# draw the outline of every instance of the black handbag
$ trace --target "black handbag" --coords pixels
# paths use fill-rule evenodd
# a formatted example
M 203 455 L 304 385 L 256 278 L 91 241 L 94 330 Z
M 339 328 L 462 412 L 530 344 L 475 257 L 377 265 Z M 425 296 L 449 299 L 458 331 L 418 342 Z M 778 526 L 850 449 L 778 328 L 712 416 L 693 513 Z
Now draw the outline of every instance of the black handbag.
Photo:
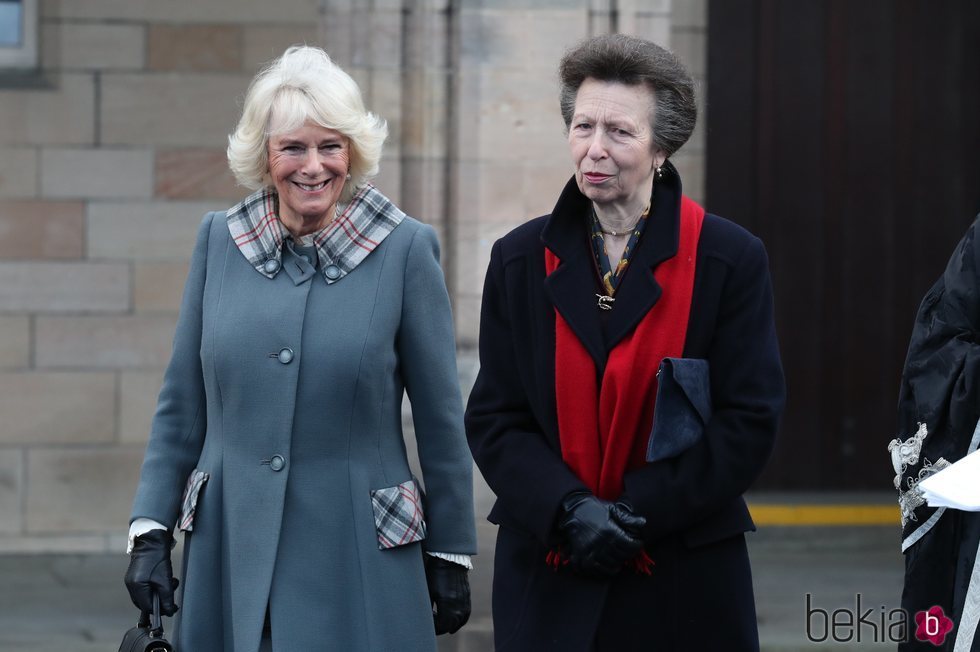
M 141 613 L 138 625 L 126 632 L 119 648 L 119 652 L 173 652 L 174 648 L 165 638 L 161 619 L 159 597 L 154 593 L 153 598 L 153 605 L 154 609 L 152 614 Z

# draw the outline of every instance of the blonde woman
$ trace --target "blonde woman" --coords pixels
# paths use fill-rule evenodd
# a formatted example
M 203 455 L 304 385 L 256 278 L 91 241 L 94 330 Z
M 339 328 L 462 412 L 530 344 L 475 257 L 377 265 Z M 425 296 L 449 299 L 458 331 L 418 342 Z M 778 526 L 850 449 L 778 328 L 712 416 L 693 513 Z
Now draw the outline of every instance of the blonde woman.
M 177 611 L 169 552 L 175 528 L 185 533 L 182 597 L 174 643 L 181 650 L 372 650 L 433 651 L 437 633 L 457 631 L 470 615 L 467 569 L 475 547 L 470 459 L 464 438 L 451 314 L 433 229 L 407 216 L 367 181 L 376 173 L 387 129 L 383 120 L 365 110 L 357 84 L 319 48 L 292 47 L 259 74 L 248 89 L 241 120 L 229 140 L 228 163 L 241 184 L 255 191 L 228 211 L 206 214 L 195 245 L 170 362 L 163 384 L 132 513 L 132 561 L 125 581 L 135 604 L 146 612 L 156 592 L 167 614 Z M 405 390 L 411 398 L 426 498 L 409 470 L 399 407 Z

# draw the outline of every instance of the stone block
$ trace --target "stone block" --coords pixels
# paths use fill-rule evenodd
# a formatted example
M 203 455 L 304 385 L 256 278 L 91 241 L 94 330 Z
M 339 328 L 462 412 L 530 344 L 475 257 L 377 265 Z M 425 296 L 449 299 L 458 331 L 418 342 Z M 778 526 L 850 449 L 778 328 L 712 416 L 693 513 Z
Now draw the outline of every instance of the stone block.
M 527 0 L 495 0 L 491 5 L 496 9 L 526 9 L 533 4 L 533 7 L 540 9 L 583 9 L 591 4 L 586 0 L 536 0 L 532 3 Z M 483 0 L 457 0 L 462 13 L 475 13 L 487 11 L 486 7 L 491 4 Z M 437 5 L 444 3 L 448 0 L 433 0 Z M 610 0 L 601 0 L 607 4 Z M 593 4 L 598 0 L 592 0 Z
M 240 71 L 242 62 L 243 36 L 241 27 L 232 25 L 192 25 L 152 24 L 148 27 L 147 48 L 147 68 L 156 71 Z
M 462 13 L 460 19 L 461 63 L 498 69 L 504 67 L 522 70 L 535 69 L 545 70 L 550 77 L 554 76 L 559 61 L 565 50 L 589 34 L 589 13 L 580 8 L 554 7 L 550 8 L 536 7 L 531 10 L 506 9 L 497 6 L 492 10 Z
M 15 145 L 89 145 L 95 141 L 95 85 L 94 76 L 90 74 L 64 74 L 50 77 L 50 87 L 38 88 L 11 88 L 0 90 L 0 104 L 3 108 L 3 119 L 0 123 L 0 144 Z
M 497 70 L 486 68 L 472 73 L 480 77 L 479 90 L 471 97 L 464 94 L 461 101 L 461 114 L 467 115 L 466 111 L 474 111 L 476 119 L 470 118 L 460 126 L 459 135 L 460 157 L 464 159 L 491 159 L 514 162 L 514 152 L 519 152 L 519 159 L 529 161 L 568 160 L 566 138 L 557 100 L 557 83 L 553 74 L 545 75 L 538 71 Z
M 141 0 L 40 0 L 40 11 L 42 19 L 75 19 L 117 21 L 166 22 L 175 23 L 262 24 L 291 23 L 317 20 L 320 0 L 279 0 L 272 2 L 265 0 L 210 0 L 206 2 Z
M 0 444 L 32 445 L 57 443 L 72 444 L 110 442 L 115 438 L 116 412 L 116 383 L 114 374 L 107 372 L 13 372 L 0 374 L 0 411 L 4 416 L 3 427 L 0 431 Z
M 434 89 L 421 86 L 425 82 L 414 72 L 402 72 L 390 69 L 370 70 L 368 83 L 360 87 L 368 110 L 379 115 L 387 121 L 389 134 L 386 144 L 386 152 L 389 144 L 402 150 L 406 145 L 404 141 L 408 138 L 403 123 L 403 100 L 413 104 L 407 111 L 417 110 L 420 114 L 428 107 L 422 103 L 426 98 L 426 91 L 430 94 Z M 446 116 L 446 106 L 434 108 L 437 116 Z M 416 121 L 426 121 L 426 115 L 417 115 Z M 446 124 L 444 118 L 440 124 Z
M 56 148 L 43 148 L 41 152 L 41 196 L 53 198 L 150 198 L 153 192 L 153 171 L 154 155 L 150 149 Z
M 528 219 L 551 212 L 560 193 L 573 174 L 574 169 L 566 147 L 563 142 L 564 156 L 555 156 L 546 162 L 530 163 L 526 165 L 525 176 L 525 185 L 523 218 L 515 223 L 514 226 Z
M 0 286 L 0 311 L 19 312 L 121 312 L 130 309 L 130 274 L 129 265 L 114 263 L 22 262 L 0 262 L 0 277 L 5 281 Z
M 683 2 L 683 0 L 620 0 L 619 7 L 620 11 L 632 11 L 637 13 L 656 14 L 670 14 L 673 6 L 677 2 Z
M 28 450 L 28 457 L 26 530 L 30 534 L 69 534 L 126 529 L 144 450 L 143 446 L 114 447 L 47 449 Z
M 257 26 L 243 26 L 242 53 L 242 66 L 245 71 L 252 74 L 256 73 L 263 65 L 280 56 L 288 46 L 299 44 L 315 45 L 323 47 L 330 52 L 320 40 L 316 26 L 313 21 L 309 21 L 290 25 L 282 25 L 276 24 Z
M 30 365 L 30 318 L 26 316 L 0 316 L 0 368 L 5 369 L 24 368 Z
M 222 202 L 214 201 L 209 203 L 195 202 L 124 202 L 112 203 L 92 202 L 88 209 L 88 256 L 94 258 L 119 260 L 162 261 L 187 260 L 191 255 L 199 226 L 204 215 L 211 210 L 226 210 L 227 206 Z
M 232 205 L 250 192 L 247 188 L 239 186 L 229 168 L 225 149 L 183 148 L 181 149 L 163 149 L 156 152 L 156 165 L 155 196 L 173 199 L 204 199 L 211 198 L 222 199 Z
M 401 177 L 402 199 L 401 208 L 408 214 L 439 229 L 446 213 L 445 198 L 447 178 L 444 173 L 444 161 L 429 159 L 404 159 L 402 163 Z
M 179 310 L 182 293 L 188 272 L 188 264 L 184 262 L 162 262 L 158 263 L 138 263 L 134 264 L 133 285 L 133 297 L 134 309 L 137 313 L 160 312 L 175 312 Z
M 133 24 L 122 24 L 58 22 L 42 24 L 41 43 L 41 65 L 43 69 L 82 70 L 139 70 L 145 66 L 145 31 L 142 26 Z
M 0 536 L 0 554 L 22 554 L 27 553 L 36 555 L 51 554 L 65 554 L 74 555 L 92 553 L 104 553 L 108 552 L 117 553 L 126 549 L 126 542 L 115 546 L 107 545 L 107 537 L 103 534 L 65 536 L 58 533 L 45 536 Z M 72 636 L 70 645 L 66 640 L 65 647 L 77 646 L 77 636 Z
M 76 259 L 84 256 L 84 204 L 79 202 L 14 200 L 0 200 L 0 258 L 9 259 Z
M 354 75 L 354 69 L 352 65 L 355 49 L 356 37 L 352 28 L 352 23 L 359 18 L 359 14 L 355 14 L 348 10 L 331 9 L 327 12 L 331 19 L 319 21 L 318 40 L 333 59 L 350 74 Z
M 399 69 L 408 63 L 403 60 L 403 25 L 404 15 L 399 7 L 394 10 L 375 7 L 365 18 L 363 24 L 369 35 L 365 39 L 370 65 L 376 68 L 392 68 Z M 415 36 L 425 41 L 428 49 L 439 48 L 438 53 L 440 57 L 444 51 L 437 41 L 444 40 L 444 28 L 434 32 L 429 30 Z M 425 30 L 424 25 L 419 26 Z
M 593 9 L 589 15 L 590 36 L 606 33 L 612 33 L 617 32 L 616 25 L 618 21 L 614 21 L 613 17 L 607 9 Z
M 670 15 L 639 13 L 630 16 L 620 16 L 620 31 L 639 35 L 668 49 L 672 48 L 671 35 L 671 20 Z
M 480 116 L 483 122 L 477 135 L 478 150 L 482 159 L 500 162 L 511 162 L 515 160 L 514 152 L 519 152 L 519 160 L 530 162 L 553 161 L 568 161 L 570 156 L 563 124 L 555 99 L 553 104 L 542 101 L 539 106 L 522 106 L 509 109 L 499 105 L 495 110 L 489 107 L 486 116 Z
M 703 204 L 705 196 L 705 157 L 703 153 L 688 152 L 682 148 L 671 160 L 677 169 L 682 181 L 683 193 L 695 201 Z
M 247 88 L 250 77 L 242 75 L 224 75 L 189 73 L 157 73 L 137 75 L 122 73 L 106 73 L 102 79 L 100 130 L 103 142 L 110 145 L 155 145 L 169 147 L 226 147 L 227 135 L 232 132 L 240 115 L 239 103 Z
M 567 50 L 589 35 L 588 29 L 588 14 L 579 8 L 571 10 L 530 11 L 527 18 L 527 28 L 530 36 L 524 44 L 524 48 L 527 55 L 527 66 L 542 70 L 550 82 L 557 76 L 557 68 L 560 60 Z
M 707 36 L 705 31 L 699 30 L 683 30 L 673 29 L 671 39 L 674 53 L 679 57 L 693 77 L 705 77 L 707 73 L 706 63 L 707 59 Z
M 38 186 L 38 158 L 36 149 L 24 147 L 0 148 L 0 199 L 13 198 L 32 198 L 37 196 Z
M 176 318 L 168 315 L 147 316 L 103 316 L 37 317 L 35 329 L 35 365 L 39 368 L 93 368 L 102 369 L 164 367 L 170 358 Z
M 479 235 L 475 237 L 457 238 L 454 245 L 459 260 L 466 263 L 455 265 L 455 271 L 454 286 L 457 297 L 467 295 L 482 296 L 482 288 L 490 258 L 492 245 L 496 238 L 484 237 Z M 460 323 L 458 318 L 456 323 Z
M 527 25 L 529 11 L 498 8 L 495 9 L 461 13 L 459 20 L 460 28 L 460 63 L 464 65 L 478 65 L 499 69 L 504 67 L 521 68 L 526 65 Z
M 696 27 L 705 28 L 708 23 L 708 0 L 673 0 L 671 7 L 671 17 L 673 25 L 677 27 Z
M 470 65 L 461 67 L 454 77 L 454 82 L 457 94 L 457 100 L 455 111 L 458 117 L 455 146 L 458 160 L 478 160 L 480 156 L 478 135 L 483 122 L 481 114 L 483 107 L 483 86 L 482 79 L 483 71 L 475 66 Z
M 385 151 L 385 155 L 382 159 L 379 166 L 379 173 L 371 182 L 396 205 L 401 206 L 401 181 L 402 163 L 400 159 L 390 151 L 390 149 L 386 142 Z
M 23 492 L 24 474 L 23 463 L 24 453 L 19 449 L 5 448 L 0 450 L 0 535 L 21 533 L 23 526 Z
M 472 216 L 476 223 L 490 222 L 518 224 L 527 219 L 524 207 L 524 167 L 520 162 L 509 163 L 485 160 L 483 161 L 462 161 L 457 164 L 456 177 L 459 190 L 457 197 L 458 203 L 453 214 Z
M 457 293 L 453 302 L 453 307 L 456 330 L 456 339 L 457 347 L 464 349 L 475 349 L 478 345 L 481 295 L 469 293 Z
M 121 371 L 119 439 L 122 443 L 146 443 L 148 438 L 163 378 L 163 369 L 155 371 Z

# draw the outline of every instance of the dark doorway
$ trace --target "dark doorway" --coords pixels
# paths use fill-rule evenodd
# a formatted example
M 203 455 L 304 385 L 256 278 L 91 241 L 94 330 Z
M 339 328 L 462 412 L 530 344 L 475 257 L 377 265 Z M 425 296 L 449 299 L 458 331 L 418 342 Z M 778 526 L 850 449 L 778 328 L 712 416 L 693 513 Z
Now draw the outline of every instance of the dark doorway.
M 942 271 L 951 251 L 980 208 L 980 3 L 970 0 L 710 0 L 707 132 L 707 209 L 739 222 L 764 239 L 770 254 L 783 359 L 786 368 L 789 400 L 776 451 L 757 489 L 890 489 L 893 474 L 885 447 L 894 434 L 898 383 L 914 316 L 920 298 Z

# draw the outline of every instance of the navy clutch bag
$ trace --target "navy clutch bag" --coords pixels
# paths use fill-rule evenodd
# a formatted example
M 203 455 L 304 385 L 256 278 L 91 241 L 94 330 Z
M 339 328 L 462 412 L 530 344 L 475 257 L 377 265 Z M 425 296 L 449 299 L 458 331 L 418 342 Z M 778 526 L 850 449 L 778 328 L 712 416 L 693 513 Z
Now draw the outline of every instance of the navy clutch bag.
M 710 389 L 709 366 L 706 359 L 664 358 L 658 370 L 658 385 L 653 423 L 648 445 L 646 458 L 649 463 L 675 457 L 693 445 L 701 438 L 712 413 Z

